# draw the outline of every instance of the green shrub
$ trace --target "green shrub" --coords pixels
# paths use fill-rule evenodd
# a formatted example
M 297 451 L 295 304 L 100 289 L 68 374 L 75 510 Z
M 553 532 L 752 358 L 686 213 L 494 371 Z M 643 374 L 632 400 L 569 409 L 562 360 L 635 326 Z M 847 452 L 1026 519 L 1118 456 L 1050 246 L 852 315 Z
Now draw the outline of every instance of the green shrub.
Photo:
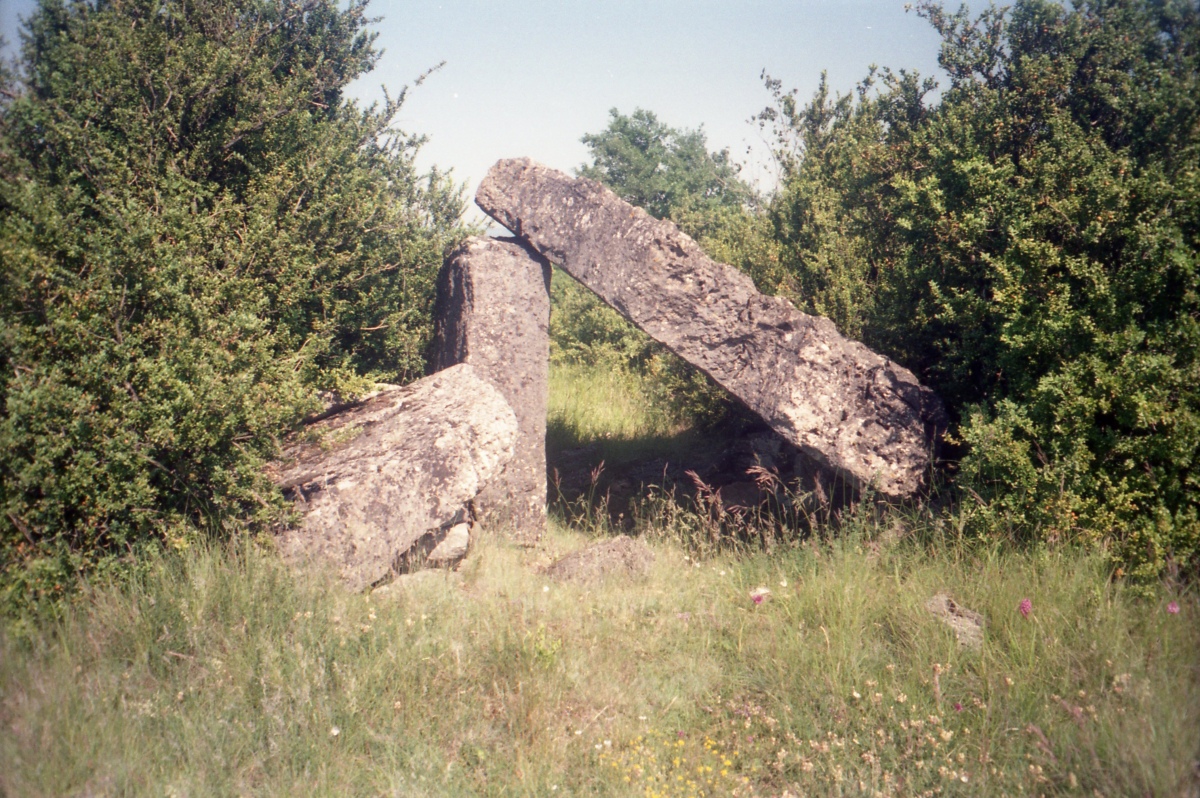
M 1025 537 L 1108 540 L 1122 568 L 1149 577 L 1169 562 L 1200 564 L 1200 478 L 1195 467 L 1200 448 L 1200 256 L 1200 6 L 1193 2 L 1078 2 L 1072 10 L 1050 0 L 1020 0 L 1010 9 L 990 7 L 976 18 L 926 2 L 918 9 L 943 35 L 940 62 L 951 78 L 937 103 L 925 100 L 933 84 L 908 73 L 874 72 L 855 95 L 830 99 L 825 88 L 804 108 L 771 81 L 777 102 L 762 118 L 777 131 L 790 174 L 772 211 L 785 264 L 794 272 L 801 301 L 922 374 L 960 416 L 959 438 L 968 446 L 958 480 L 978 502 L 980 529 L 995 530 L 997 522 Z
M 25 601 L 62 588 L 73 571 L 95 572 L 149 544 L 185 545 L 193 536 L 281 519 L 284 505 L 262 471 L 281 434 L 318 406 L 319 389 L 352 393 L 375 380 L 406 381 L 422 374 L 433 277 L 462 210 L 458 191 L 442 175 L 418 176 L 412 161 L 420 141 L 388 127 L 404 96 L 364 110 L 341 96 L 348 82 L 371 68 L 377 56 L 360 1 L 344 6 L 329 0 L 43 2 L 29 18 L 17 76 L 0 108 L 0 577 L 8 601 Z

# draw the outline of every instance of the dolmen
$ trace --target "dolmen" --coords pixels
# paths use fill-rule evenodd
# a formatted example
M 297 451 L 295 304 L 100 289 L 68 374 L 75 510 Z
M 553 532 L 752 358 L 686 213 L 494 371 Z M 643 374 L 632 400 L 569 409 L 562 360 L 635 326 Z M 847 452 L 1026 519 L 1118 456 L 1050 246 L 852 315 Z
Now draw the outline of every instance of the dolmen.
M 941 401 L 907 369 L 840 334 L 829 320 L 804 314 L 783 298 L 762 295 L 744 273 L 712 260 L 671 222 L 657 220 L 592 180 L 575 179 L 525 158 L 497 162 L 475 195 L 478 206 L 513 233 L 512 239 L 471 237 L 449 255 L 439 275 L 431 376 L 402 388 L 393 387 L 313 420 L 273 467 L 271 476 L 299 510 L 300 523 L 278 534 L 279 548 L 288 559 L 331 564 L 350 588 L 364 589 L 420 564 L 451 564 L 465 554 L 479 519 L 523 546 L 537 543 L 547 526 L 545 444 L 549 349 L 549 290 L 551 263 L 559 266 L 635 325 L 707 375 L 757 415 L 819 471 L 854 492 L 871 491 L 887 500 L 903 500 L 921 492 L 931 472 L 935 447 L 948 421 Z
M 760 294 L 747 274 L 708 258 L 696 243 L 669 221 L 659 221 L 593 180 L 573 178 L 526 158 L 499 161 L 488 173 L 475 196 L 477 205 L 522 241 L 575 278 L 640 329 L 709 376 L 817 465 L 858 492 L 869 488 L 889 499 L 904 499 L 919 492 L 929 475 L 935 443 L 947 425 L 942 402 L 907 369 L 840 334 L 831 321 L 801 313 L 786 299 Z

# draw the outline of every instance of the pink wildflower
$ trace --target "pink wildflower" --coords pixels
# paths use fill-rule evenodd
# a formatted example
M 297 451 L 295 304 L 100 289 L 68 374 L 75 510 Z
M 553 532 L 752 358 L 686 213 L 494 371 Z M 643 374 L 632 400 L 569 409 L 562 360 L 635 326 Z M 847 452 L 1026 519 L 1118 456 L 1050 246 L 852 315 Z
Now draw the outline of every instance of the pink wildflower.
M 1170 601 L 1167 606 L 1166 609 L 1169 614 L 1178 614 L 1180 610 L 1178 603 L 1174 601 Z
M 771 591 L 768 588 L 760 587 L 751 592 L 750 597 L 754 604 L 760 604 L 769 596 Z
M 1023 598 L 1020 603 L 1018 609 L 1021 615 L 1026 618 L 1029 616 L 1032 611 L 1032 601 L 1028 598 Z
M 959 712 L 963 711 L 963 706 L 960 702 L 956 702 L 954 705 L 954 709 Z

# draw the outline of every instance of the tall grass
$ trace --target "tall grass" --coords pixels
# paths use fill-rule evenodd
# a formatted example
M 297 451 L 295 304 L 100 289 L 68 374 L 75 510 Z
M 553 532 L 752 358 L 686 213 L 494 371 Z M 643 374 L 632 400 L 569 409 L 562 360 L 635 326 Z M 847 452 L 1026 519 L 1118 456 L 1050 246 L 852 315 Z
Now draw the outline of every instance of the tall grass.
M 264 547 L 199 548 L 163 557 L 125 586 L 88 588 L 59 619 L 26 634 L 0 633 L 0 794 L 16 796 L 107 795 L 604 795 L 1195 795 L 1200 739 L 1200 605 L 1191 589 L 1165 585 L 1137 596 L 1108 574 L 1103 557 L 1060 547 L 1020 551 L 951 538 L 931 515 L 891 516 L 865 510 L 844 516 L 837 535 L 775 541 L 770 551 L 706 549 L 666 526 L 648 536 L 657 559 L 647 579 L 580 584 L 550 582 L 538 568 L 591 538 L 555 523 L 540 549 L 522 551 L 485 537 L 457 573 L 430 572 L 369 595 L 347 593 L 326 573 L 289 571 Z M 980 649 L 965 647 L 924 605 L 938 591 L 986 618 Z
M 649 580 L 582 586 L 547 582 L 536 573 L 538 563 L 585 540 L 557 529 L 542 551 L 523 552 L 485 541 L 458 575 L 430 574 L 384 595 L 351 595 L 320 574 L 294 575 L 259 549 L 199 550 L 165 559 L 135 585 L 91 591 L 59 622 L 31 639 L 2 638 L 0 787 L 5 795 L 486 795 L 887 794 L 1036 795 L 1041 794 L 1184 795 L 1200 745 L 1199 606 L 1189 595 L 1136 599 L 1106 577 L 1100 558 L 1063 551 L 1025 555 L 849 537 L 762 554 L 697 561 L 663 544 Z M 987 618 L 984 646 L 978 652 L 965 648 L 923 606 L 939 590 Z M 756 605 L 751 592 L 761 586 L 772 592 Z M 1023 597 L 1033 602 L 1028 618 L 1017 610 Z

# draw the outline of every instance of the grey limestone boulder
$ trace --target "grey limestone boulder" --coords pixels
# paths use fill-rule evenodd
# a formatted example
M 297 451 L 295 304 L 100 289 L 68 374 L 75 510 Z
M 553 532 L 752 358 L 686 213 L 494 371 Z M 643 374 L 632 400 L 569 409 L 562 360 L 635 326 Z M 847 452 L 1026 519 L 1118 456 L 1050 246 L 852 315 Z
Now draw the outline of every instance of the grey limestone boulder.
M 819 466 L 857 488 L 873 485 L 886 498 L 908 497 L 920 489 L 929 470 L 933 446 L 946 425 L 942 402 L 908 370 L 838 333 L 831 321 L 802 313 L 784 299 L 762 295 L 744 273 L 708 258 L 697 244 L 670 222 L 656 220 L 595 181 L 573 178 L 527 159 L 500 160 L 483 179 L 475 201 L 485 211 L 552 262 L 559 265 L 641 329 L 713 378 Z
M 470 363 L 478 376 L 497 388 L 516 413 L 519 430 L 513 457 L 500 474 L 490 481 L 474 504 L 481 517 L 489 516 L 511 530 L 513 541 L 525 545 L 536 544 L 545 530 L 547 489 L 545 443 L 548 392 L 550 264 L 535 251 L 516 241 L 477 237 L 468 239 L 448 257 L 439 275 L 435 333 L 432 361 L 435 371 L 460 363 Z
M 434 565 L 452 564 L 466 556 L 471 540 L 470 525 L 464 521 L 451 527 L 443 538 L 427 556 L 427 562 Z
M 985 623 L 982 615 L 958 604 L 946 593 L 940 591 L 926 602 L 925 608 L 953 630 L 958 641 L 963 647 L 978 651 L 982 648 Z
M 285 451 L 285 459 L 270 469 L 275 483 L 295 502 L 303 517 L 299 525 L 281 531 L 276 540 L 281 553 L 290 561 L 317 560 L 333 565 L 350 589 L 361 590 L 390 576 L 395 566 L 419 543 L 434 548 L 454 529 L 452 546 L 464 548 L 459 527 L 473 497 L 511 461 L 518 434 L 517 418 L 499 391 L 463 363 L 401 388 L 390 387 L 367 400 L 337 410 L 313 422 Z

